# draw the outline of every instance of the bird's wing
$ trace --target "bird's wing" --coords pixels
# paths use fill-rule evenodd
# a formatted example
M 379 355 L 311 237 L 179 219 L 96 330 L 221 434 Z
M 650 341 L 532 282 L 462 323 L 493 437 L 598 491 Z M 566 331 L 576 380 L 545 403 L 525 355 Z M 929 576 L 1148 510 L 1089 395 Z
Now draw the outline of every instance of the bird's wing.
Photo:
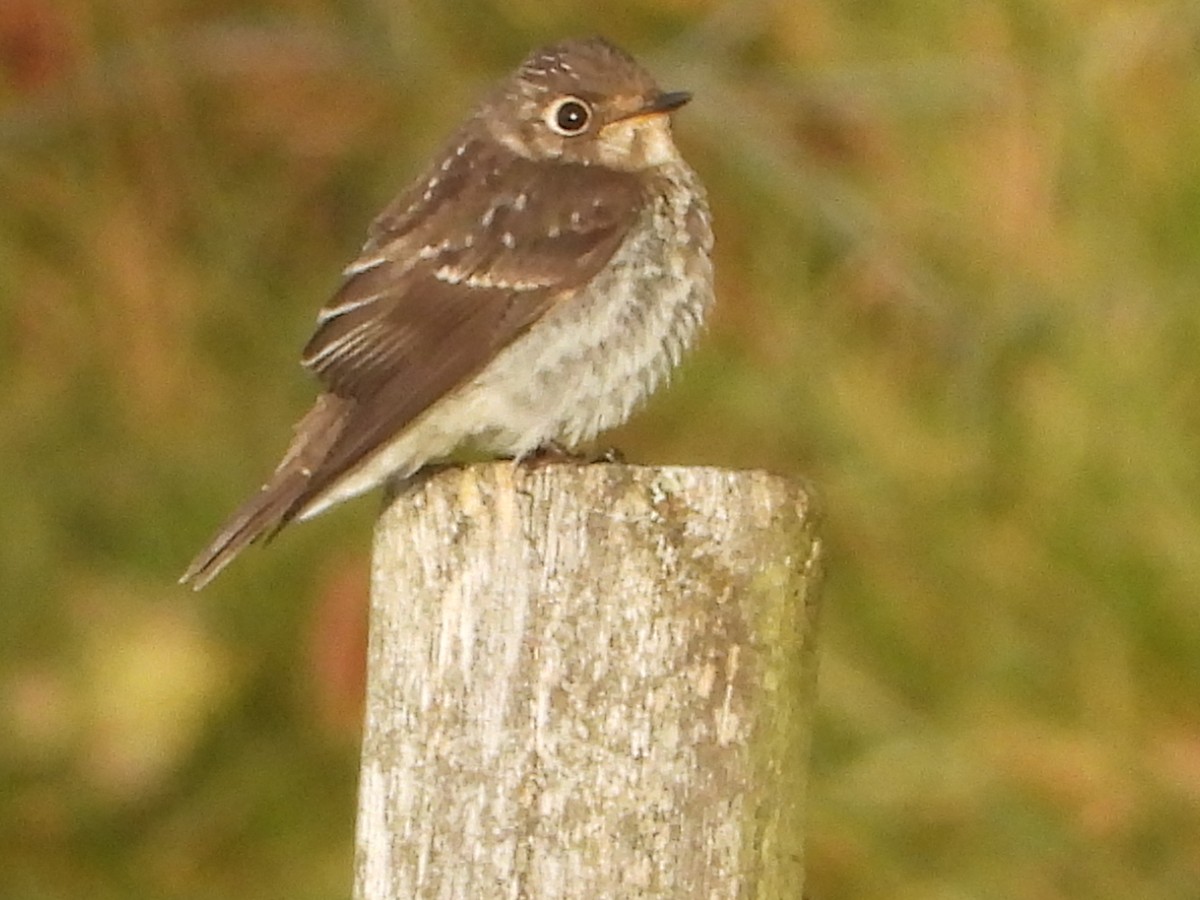
M 327 388 L 298 426 L 290 448 L 265 486 L 238 509 L 191 564 L 181 580 L 202 588 L 250 542 L 275 532 L 444 395 L 477 373 L 491 358 L 559 302 L 566 302 L 610 260 L 645 205 L 638 177 L 585 166 L 534 164 L 496 146 L 463 140 L 451 146 L 449 154 L 376 219 L 361 257 L 347 268 L 342 286 L 319 315 L 317 330 L 304 350 L 303 361 Z
M 303 352 L 302 363 L 317 374 L 331 393 L 353 402 L 339 435 L 313 476 L 303 504 L 367 457 L 439 399 L 482 369 L 486 363 L 556 304 L 567 300 L 611 259 L 644 208 L 643 183 L 636 175 L 592 166 L 533 163 L 497 145 L 467 140 L 452 146 L 445 158 L 377 218 L 361 257 L 348 267 L 343 285 L 319 315 L 318 327 Z

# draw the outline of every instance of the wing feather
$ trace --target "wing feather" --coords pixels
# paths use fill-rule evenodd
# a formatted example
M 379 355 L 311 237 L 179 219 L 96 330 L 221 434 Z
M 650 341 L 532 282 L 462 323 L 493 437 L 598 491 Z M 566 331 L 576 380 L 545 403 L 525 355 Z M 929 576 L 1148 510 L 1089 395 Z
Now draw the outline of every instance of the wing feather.
M 345 281 L 321 313 L 302 360 L 334 395 L 353 401 L 339 435 L 313 476 L 298 509 L 366 458 L 443 396 L 479 372 L 496 353 L 525 331 L 558 302 L 566 302 L 611 259 L 643 209 L 642 183 L 636 175 L 580 165 L 533 163 L 500 146 L 467 143 L 468 151 L 449 155 L 378 217 L 360 259 L 347 267 Z

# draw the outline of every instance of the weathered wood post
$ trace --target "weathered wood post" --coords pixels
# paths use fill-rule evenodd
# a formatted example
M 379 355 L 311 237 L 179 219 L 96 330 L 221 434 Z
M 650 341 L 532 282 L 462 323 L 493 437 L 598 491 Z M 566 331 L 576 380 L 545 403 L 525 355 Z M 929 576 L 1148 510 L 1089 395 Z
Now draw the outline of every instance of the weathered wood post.
M 618 465 L 555 465 L 532 469 L 499 463 L 441 471 L 393 502 L 377 526 L 373 572 L 367 706 L 357 823 L 356 900 L 395 898 L 770 898 L 799 900 L 803 883 L 803 812 L 816 665 L 814 634 L 821 553 L 810 499 L 800 484 L 763 473 Z

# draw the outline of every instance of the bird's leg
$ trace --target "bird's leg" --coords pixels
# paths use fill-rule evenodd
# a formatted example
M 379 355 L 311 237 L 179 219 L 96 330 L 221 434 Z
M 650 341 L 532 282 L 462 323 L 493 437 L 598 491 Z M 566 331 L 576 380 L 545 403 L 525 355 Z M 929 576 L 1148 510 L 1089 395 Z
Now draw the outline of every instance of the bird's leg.
M 540 445 L 529 453 L 521 457 L 518 461 L 522 466 L 532 469 L 536 469 L 548 465 L 563 463 L 572 463 L 581 464 L 587 462 L 587 458 L 569 450 L 563 445 L 555 441 L 549 441 Z
M 554 441 L 549 441 L 539 446 L 528 454 L 520 458 L 517 462 L 530 469 L 536 469 L 547 465 L 567 463 L 582 465 L 601 463 L 624 463 L 624 455 L 613 447 L 598 453 L 577 453 Z

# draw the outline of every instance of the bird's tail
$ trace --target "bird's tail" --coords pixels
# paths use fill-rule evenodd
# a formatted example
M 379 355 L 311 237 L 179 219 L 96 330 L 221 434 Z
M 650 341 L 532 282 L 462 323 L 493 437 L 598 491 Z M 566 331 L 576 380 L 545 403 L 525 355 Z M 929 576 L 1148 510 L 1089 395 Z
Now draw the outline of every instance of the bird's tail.
M 180 583 L 189 584 L 196 590 L 200 590 L 214 578 L 246 547 L 260 538 L 269 537 L 294 517 L 300 500 L 308 487 L 309 480 L 302 471 L 295 470 L 285 471 L 281 470 L 253 497 L 241 506 L 190 564 L 180 579 Z
M 179 581 L 198 590 L 215 578 L 245 547 L 259 539 L 268 538 L 301 513 L 313 497 L 313 476 L 341 431 L 348 404 L 344 399 L 331 394 L 322 394 L 309 412 L 297 425 L 293 442 L 272 476 L 257 494 L 239 508 L 187 568 Z

